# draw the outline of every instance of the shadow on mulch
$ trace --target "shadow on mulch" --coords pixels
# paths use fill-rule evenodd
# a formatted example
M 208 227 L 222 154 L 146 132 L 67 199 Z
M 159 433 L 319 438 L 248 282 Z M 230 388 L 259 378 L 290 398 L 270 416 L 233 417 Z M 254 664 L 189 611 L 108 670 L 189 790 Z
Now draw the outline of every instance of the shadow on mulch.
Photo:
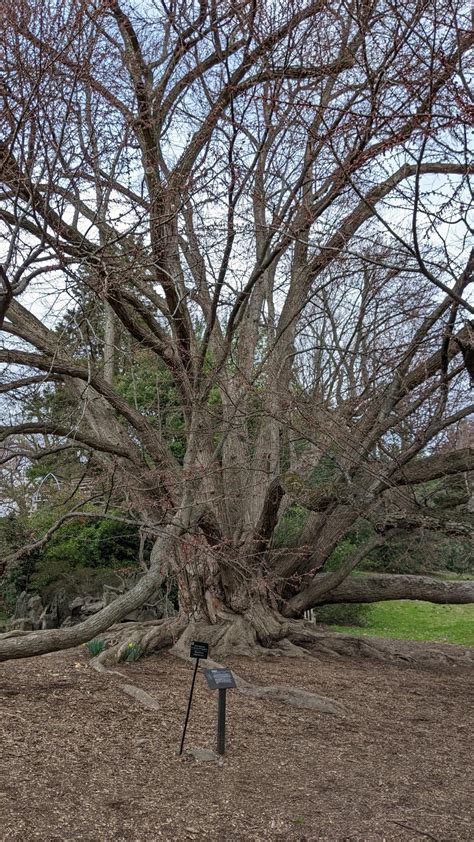
M 245 697 L 232 690 L 227 695 L 227 754 L 222 765 L 177 756 L 192 673 L 190 667 L 167 653 L 119 667 L 127 683 L 143 688 L 159 702 L 159 712 L 146 709 L 120 689 L 120 676 L 97 674 L 88 665 L 89 657 L 84 649 L 4 664 L 0 667 L 1 743 L 0 840 L 55 842 L 154 842 L 158 840 L 306 840 L 471 840 L 469 810 L 473 800 L 469 785 L 470 752 L 468 735 L 472 672 L 454 668 L 424 669 L 356 658 L 309 660 L 231 658 L 228 665 L 245 678 L 260 684 L 291 684 L 334 698 L 345 706 L 346 716 L 336 717 Z M 199 674 L 185 747 L 214 748 L 217 698 Z

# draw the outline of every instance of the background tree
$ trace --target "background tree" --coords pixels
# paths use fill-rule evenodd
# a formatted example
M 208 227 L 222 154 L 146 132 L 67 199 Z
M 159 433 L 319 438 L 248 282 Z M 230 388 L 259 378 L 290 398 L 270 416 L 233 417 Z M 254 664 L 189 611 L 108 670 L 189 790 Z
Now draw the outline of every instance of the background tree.
M 472 448 L 437 452 L 444 435 L 471 412 L 464 362 L 472 341 L 468 288 L 474 266 L 465 249 L 469 167 L 465 124 L 470 102 L 464 66 L 472 41 L 467 7 L 449 0 L 427 2 L 314 2 L 310 0 L 163 3 L 75 2 L 62 4 L 22 1 L 2 14 L 2 63 L 9 75 L 4 81 L 1 143 L 4 347 L 0 356 L 7 369 L 6 393 L 15 396 L 60 380 L 72 411 L 67 423 L 44 417 L 26 422 L 14 401 L 3 433 L 10 444 L 25 434 L 82 450 L 123 492 L 138 521 L 156 536 L 148 570 L 133 589 L 82 625 L 0 641 L 0 658 L 19 657 L 73 645 L 95 636 L 137 606 L 170 574 L 179 582 L 180 612 L 174 620 L 135 631 L 143 652 L 197 635 L 208 638 L 216 653 L 277 645 L 282 649 L 312 633 L 296 621 L 307 607 L 324 602 L 410 597 L 443 601 L 473 601 L 473 584 L 390 577 L 349 577 L 359 562 L 403 527 L 468 535 L 467 516 L 439 520 L 416 496 L 418 484 L 472 470 Z M 157 380 L 147 408 L 124 385 L 117 358 L 118 333 L 128 334 L 130 355 L 144 355 Z M 102 329 L 102 351 L 95 353 L 97 330 L 77 326 L 80 342 L 58 323 L 82 280 Z M 180 446 L 171 440 L 158 401 L 164 371 L 179 408 Z M 329 571 L 334 551 L 362 520 L 370 525 L 365 542 Z M 306 512 L 286 547 L 275 539 L 293 504 Z

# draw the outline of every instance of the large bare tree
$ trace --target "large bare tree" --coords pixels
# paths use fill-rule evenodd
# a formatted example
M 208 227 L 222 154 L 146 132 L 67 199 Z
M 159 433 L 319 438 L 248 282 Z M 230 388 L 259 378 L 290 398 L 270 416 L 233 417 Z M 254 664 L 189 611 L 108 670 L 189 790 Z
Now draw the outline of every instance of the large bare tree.
M 471 103 L 465 65 L 472 44 L 468 5 L 456 0 L 21 0 L 2 9 L 1 62 L 3 67 L 1 148 L 3 389 L 13 400 L 4 432 L 8 460 L 36 440 L 35 457 L 69 446 L 90 456 L 154 540 L 148 569 L 130 591 L 75 628 L 57 629 L 0 639 L 0 660 L 71 647 L 105 631 L 148 598 L 168 576 L 179 581 L 179 614 L 171 620 L 134 629 L 134 638 L 146 652 L 192 636 L 209 640 L 217 654 L 269 647 L 289 650 L 312 633 L 300 620 L 305 609 L 329 601 L 369 601 L 403 597 L 443 602 L 473 602 L 473 586 L 421 577 L 350 576 L 359 562 L 400 530 L 443 530 L 446 534 L 469 535 L 469 522 L 457 512 L 436 518 L 418 490 L 430 480 L 473 471 L 473 448 L 439 448 L 449 430 L 472 412 L 466 367 L 472 366 L 473 328 L 469 292 L 474 266 L 466 247 L 470 171 L 465 129 Z M 64 389 L 74 408 L 62 421 L 41 417 L 25 420 L 18 408 L 20 398 L 51 383 Z M 146 410 L 119 388 L 117 369 L 141 357 L 156 371 L 156 400 Z M 184 426 L 184 456 L 178 456 L 165 429 L 159 405 L 160 379 L 164 371 L 176 394 Z M 350 531 L 362 521 L 370 526 L 367 540 L 335 567 L 327 564 Z M 93 302 L 101 324 L 99 341 L 86 317 L 64 326 L 64 313 L 86 297 Z M 283 523 L 297 509 L 306 513 L 286 547 L 280 539 Z M 124 335 L 131 359 L 123 361 Z

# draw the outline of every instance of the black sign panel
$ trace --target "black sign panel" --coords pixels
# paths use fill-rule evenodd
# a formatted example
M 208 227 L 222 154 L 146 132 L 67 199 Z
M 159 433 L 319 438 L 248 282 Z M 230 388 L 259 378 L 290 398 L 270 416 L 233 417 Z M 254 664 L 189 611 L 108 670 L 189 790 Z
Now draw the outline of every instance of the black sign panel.
M 208 669 L 203 671 L 210 689 L 228 689 L 237 687 L 231 671 L 227 668 L 218 668 L 214 669 Z
M 190 657 L 194 658 L 207 659 L 209 650 L 209 645 L 205 642 L 193 641 L 191 644 Z

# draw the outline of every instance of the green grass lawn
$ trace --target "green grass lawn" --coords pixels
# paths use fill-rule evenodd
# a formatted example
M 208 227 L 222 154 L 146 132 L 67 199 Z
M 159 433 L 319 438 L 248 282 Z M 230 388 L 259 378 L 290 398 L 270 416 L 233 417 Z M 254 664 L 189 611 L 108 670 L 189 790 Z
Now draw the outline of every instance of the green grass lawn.
M 420 640 L 462 644 L 474 646 L 474 605 L 441 605 L 418 601 L 399 600 L 375 603 L 367 608 L 368 625 L 364 628 L 331 625 L 331 629 L 356 635 L 364 635 L 403 639 Z

